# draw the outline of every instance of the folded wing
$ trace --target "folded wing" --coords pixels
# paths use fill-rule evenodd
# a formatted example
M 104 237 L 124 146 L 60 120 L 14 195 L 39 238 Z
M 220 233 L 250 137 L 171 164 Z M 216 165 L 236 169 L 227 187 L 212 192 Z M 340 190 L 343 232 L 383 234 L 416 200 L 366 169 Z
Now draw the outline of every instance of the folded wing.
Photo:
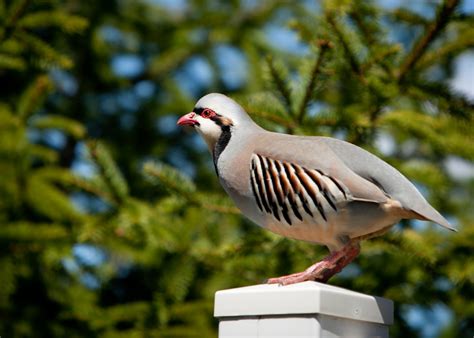
M 261 211 L 271 215 L 279 221 L 284 221 L 291 226 L 297 218 L 300 222 L 305 218 L 311 218 L 319 223 L 328 221 L 328 214 L 337 212 L 342 205 L 352 198 L 351 192 L 341 181 L 317 169 L 309 168 L 290 162 L 274 159 L 257 154 L 252 154 L 250 180 L 252 191 L 258 207 Z

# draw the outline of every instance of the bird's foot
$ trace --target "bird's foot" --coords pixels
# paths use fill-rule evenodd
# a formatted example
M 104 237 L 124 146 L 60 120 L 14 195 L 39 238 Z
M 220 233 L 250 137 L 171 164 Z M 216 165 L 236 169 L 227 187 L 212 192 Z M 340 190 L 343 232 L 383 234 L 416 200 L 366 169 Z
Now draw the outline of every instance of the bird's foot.
M 296 283 L 308 280 L 312 280 L 311 279 L 307 279 L 306 269 L 305 271 L 288 275 L 282 276 L 280 277 L 270 278 L 265 282 L 268 284 L 272 284 L 287 285 Z
M 333 252 L 321 261 L 314 264 L 302 272 L 292 274 L 280 277 L 267 279 L 267 283 L 272 284 L 287 285 L 307 281 L 316 281 L 325 283 L 334 275 L 339 272 L 355 258 L 360 253 L 360 248 L 358 243 L 350 243 L 341 249 L 341 250 Z

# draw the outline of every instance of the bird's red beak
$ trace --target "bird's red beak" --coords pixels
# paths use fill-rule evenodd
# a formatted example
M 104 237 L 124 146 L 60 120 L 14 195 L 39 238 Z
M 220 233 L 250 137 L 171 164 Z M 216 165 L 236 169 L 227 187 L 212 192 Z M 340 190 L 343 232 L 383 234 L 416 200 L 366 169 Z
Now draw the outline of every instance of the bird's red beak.
M 193 126 L 195 125 L 199 125 L 199 122 L 195 119 L 194 119 L 196 115 L 194 112 L 191 112 L 179 118 L 178 122 L 177 120 L 177 125 L 183 126 L 184 125 L 189 125 Z

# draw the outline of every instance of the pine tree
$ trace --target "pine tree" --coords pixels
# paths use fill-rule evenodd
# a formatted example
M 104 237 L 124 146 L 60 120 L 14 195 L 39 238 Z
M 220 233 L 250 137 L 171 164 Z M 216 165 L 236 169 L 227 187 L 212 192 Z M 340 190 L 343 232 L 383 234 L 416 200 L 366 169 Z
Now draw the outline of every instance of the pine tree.
M 440 307 L 450 312 L 449 324 L 436 334 L 442 338 L 474 335 L 474 263 L 471 258 L 474 239 L 474 181 L 448 169 L 448 161 L 473 163 L 474 155 L 474 103 L 448 86 L 457 57 L 474 45 L 472 34 L 473 13 L 462 12 L 460 1 L 424 2 L 424 9 L 434 15 L 422 15 L 407 8 L 386 9 L 371 1 L 321 1 L 314 3 L 270 0 L 253 4 L 246 1 L 191 1 L 176 7 L 145 1 L 115 1 L 105 2 L 17 0 L 0 2 L 0 244 L 0 334 L 7 336 L 73 336 L 104 337 L 156 336 L 161 337 L 214 336 L 217 326 L 211 315 L 215 290 L 259 283 L 265 278 L 301 270 L 326 253 L 322 247 L 286 239 L 263 231 L 244 219 L 219 186 L 209 154 L 193 134 L 174 129 L 176 117 L 190 110 L 200 95 L 216 90 L 233 96 L 264 128 L 301 135 L 324 135 L 340 137 L 368 149 L 399 169 L 422 189 L 432 204 L 459 227 L 457 235 L 417 222 L 402 222 L 385 236 L 364 242 L 360 258 L 330 283 L 395 300 L 396 313 L 390 337 L 422 337 L 424 332 L 411 322 L 408 314 L 411 309 L 424 313 Z M 286 50 L 266 31 L 278 26 L 298 35 L 299 50 Z M 245 65 L 239 73 L 230 73 L 227 58 L 237 58 Z M 404 31 L 406 38 L 398 41 L 389 29 Z M 129 72 L 122 72 L 121 61 L 129 64 Z M 379 145 L 385 141 L 391 145 L 388 150 Z

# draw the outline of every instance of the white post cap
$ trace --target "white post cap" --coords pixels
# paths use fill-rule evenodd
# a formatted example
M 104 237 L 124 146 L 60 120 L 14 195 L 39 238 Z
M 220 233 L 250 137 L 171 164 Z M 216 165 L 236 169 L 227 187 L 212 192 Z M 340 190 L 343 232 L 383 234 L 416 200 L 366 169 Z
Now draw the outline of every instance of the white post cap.
M 320 314 L 355 320 L 389 325 L 393 324 L 393 302 L 388 299 L 372 296 L 317 282 L 305 282 L 284 286 L 273 284 L 264 284 L 218 291 L 215 296 L 214 316 L 219 318 L 228 317 L 300 314 Z

